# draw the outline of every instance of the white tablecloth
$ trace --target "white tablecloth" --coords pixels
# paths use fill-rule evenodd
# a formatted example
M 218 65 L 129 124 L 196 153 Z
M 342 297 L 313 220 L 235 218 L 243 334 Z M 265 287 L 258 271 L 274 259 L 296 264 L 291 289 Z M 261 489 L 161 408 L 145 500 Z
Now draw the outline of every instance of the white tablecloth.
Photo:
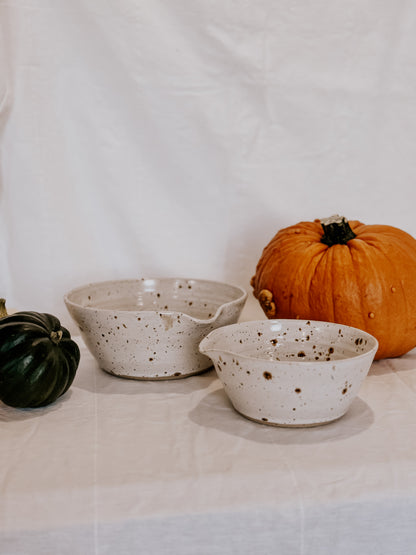
M 325 426 L 306 429 L 289 429 L 270 427 L 248 421 L 233 410 L 213 370 L 184 380 L 148 382 L 121 379 L 102 372 L 77 336 L 83 354 L 75 381 L 68 393 L 50 407 L 33 410 L 17 410 L 0 404 L 0 555 L 64 554 L 223 555 L 233 554 L 360 555 L 409 555 L 416 550 L 416 351 L 397 359 L 375 362 L 350 411 L 341 420 Z
M 103 0 L 0 0 L 0 294 L 12 308 L 48 312 L 69 320 L 62 298 L 69 289 L 87 282 L 138 277 L 188 277 L 231 282 L 251 290 L 249 283 L 262 249 L 280 228 L 339 212 L 347 218 L 397 226 L 415 235 L 416 127 L 416 3 L 373 0 L 362 2 L 261 2 Z M 317 429 L 278 429 L 250 422 L 234 412 L 213 372 L 184 380 L 153 383 L 128 381 L 103 373 L 83 347 L 80 367 L 71 390 L 55 404 L 40 410 L 15 410 L 0 404 L 0 555 L 177 555 L 361 555 L 407 555 L 416 553 L 416 351 L 396 360 L 375 363 L 350 412 L 340 421 Z

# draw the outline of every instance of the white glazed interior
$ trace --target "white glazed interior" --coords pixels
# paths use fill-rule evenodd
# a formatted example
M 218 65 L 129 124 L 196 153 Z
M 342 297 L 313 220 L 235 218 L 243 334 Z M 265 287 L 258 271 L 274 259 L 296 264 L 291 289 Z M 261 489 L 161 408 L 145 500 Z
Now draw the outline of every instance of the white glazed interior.
M 232 285 L 213 281 L 175 278 L 120 280 L 89 284 L 72 290 L 64 298 L 67 308 L 80 330 L 86 344 L 102 369 L 119 376 L 141 379 L 162 379 L 182 377 L 203 371 L 212 364 L 209 358 L 199 352 L 198 345 L 202 338 L 217 327 L 236 322 L 244 305 L 247 295 L 245 291 Z
M 201 342 L 200 351 L 212 358 L 225 390 L 235 408 L 245 416 L 263 423 L 291 426 L 305 426 L 321 424 L 339 418 L 347 411 L 370 367 L 378 347 L 376 339 L 365 332 L 346 326 L 325 322 L 294 320 L 265 320 L 231 325 L 212 332 Z
M 209 320 L 215 317 L 218 310 L 225 304 L 239 301 L 246 294 L 243 290 L 232 285 L 205 280 L 170 278 L 159 278 L 161 279 L 120 280 L 89 284 L 76 289 L 67 294 L 66 302 L 86 308 L 115 311 L 156 311 L 184 313 L 198 320 Z

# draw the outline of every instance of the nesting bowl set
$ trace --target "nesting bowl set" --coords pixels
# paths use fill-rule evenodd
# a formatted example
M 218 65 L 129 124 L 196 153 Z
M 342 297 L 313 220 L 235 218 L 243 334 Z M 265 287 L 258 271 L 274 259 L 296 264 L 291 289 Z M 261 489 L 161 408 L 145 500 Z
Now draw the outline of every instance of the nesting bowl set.
M 78 327 L 84 342 L 102 370 L 120 377 L 142 380 L 160 380 L 184 378 L 201 373 L 213 365 L 227 395 L 236 411 L 249 419 L 268 425 L 306 427 L 332 422 L 347 412 L 370 368 L 378 347 L 377 340 L 366 332 L 350 327 L 332 323 L 300 320 L 265 320 L 237 323 L 248 295 L 241 287 L 215 281 L 177 278 L 122 280 L 93 283 L 73 289 L 64 298 L 67 309 Z

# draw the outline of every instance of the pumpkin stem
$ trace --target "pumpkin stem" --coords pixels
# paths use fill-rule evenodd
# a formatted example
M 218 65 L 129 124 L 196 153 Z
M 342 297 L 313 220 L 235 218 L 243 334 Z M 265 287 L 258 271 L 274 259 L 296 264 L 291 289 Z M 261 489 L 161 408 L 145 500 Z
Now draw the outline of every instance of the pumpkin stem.
M 61 330 L 57 330 L 59 331 L 53 331 L 50 333 L 50 337 L 51 341 L 57 345 L 61 340 L 63 335 L 63 331 Z
M 356 237 L 356 235 L 352 230 L 346 218 L 335 214 L 334 216 L 320 220 L 324 233 L 320 241 L 330 247 L 336 244 L 345 245 L 350 240 Z
M 6 302 L 4 298 L 0 298 L 0 318 L 2 318 L 8 316 L 8 314 L 6 308 Z

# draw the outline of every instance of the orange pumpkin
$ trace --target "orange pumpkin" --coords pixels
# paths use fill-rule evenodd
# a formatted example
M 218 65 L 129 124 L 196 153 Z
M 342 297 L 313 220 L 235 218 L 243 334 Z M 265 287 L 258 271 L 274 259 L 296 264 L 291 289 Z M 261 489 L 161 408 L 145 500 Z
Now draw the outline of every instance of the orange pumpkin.
M 329 321 L 352 326 L 368 332 L 378 339 L 380 345 L 375 359 L 400 356 L 416 346 L 416 240 L 407 233 L 395 227 L 384 225 L 366 225 L 357 221 L 348 221 L 344 218 L 336 216 L 325 220 L 310 222 L 302 222 L 279 231 L 264 249 L 251 282 L 255 294 L 268 318 L 296 318 Z

